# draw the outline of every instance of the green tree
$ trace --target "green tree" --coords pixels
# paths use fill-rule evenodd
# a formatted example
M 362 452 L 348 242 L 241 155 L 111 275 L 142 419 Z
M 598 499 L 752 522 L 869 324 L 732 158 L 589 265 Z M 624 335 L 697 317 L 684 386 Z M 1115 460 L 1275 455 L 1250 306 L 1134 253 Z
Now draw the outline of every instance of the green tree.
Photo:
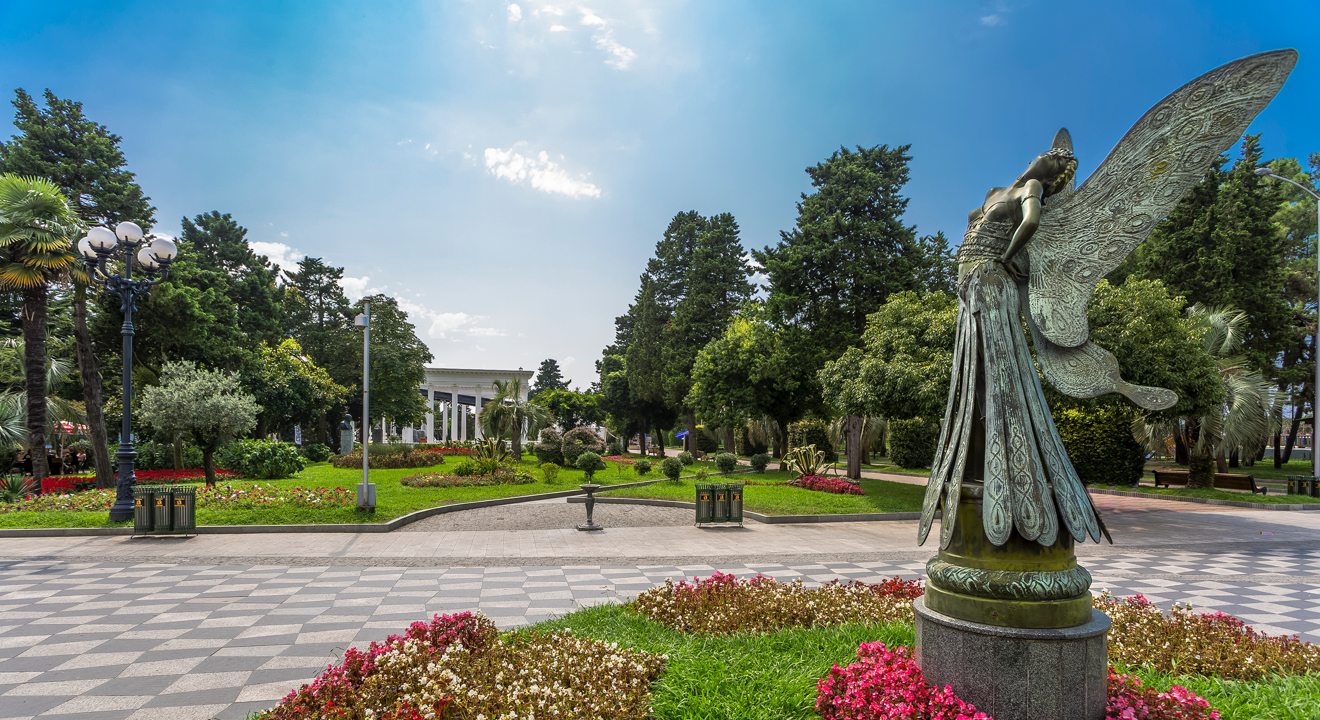
M 511 438 L 514 459 L 522 458 L 522 440 L 524 431 L 529 435 L 535 436 L 543 428 L 552 424 L 553 418 L 544 406 L 522 399 L 522 379 L 515 378 L 509 381 L 494 380 L 495 396 L 490 403 L 484 404 L 479 418 L 485 435 L 502 440 L 505 436 Z
M 169 436 L 182 435 L 191 439 L 202 451 L 206 482 L 215 485 L 215 470 L 214 453 L 225 441 L 253 430 L 261 407 L 252 396 L 242 392 L 239 377 L 222 372 L 200 369 L 190 362 L 172 362 L 164 365 L 160 374 L 161 384 L 142 388 L 139 413 L 144 423 L 161 435 Z
M 551 358 L 543 360 L 538 369 L 535 381 L 529 393 L 533 397 L 547 391 L 562 390 L 567 390 L 569 386 L 563 377 L 557 360 Z
M 284 432 L 296 425 L 310 425 L 318 421 L 330 406 L 347 401 L 349 389 L 335 383 L 325 370 L 315 365 L 304 353 L 296 340 L 289 338 L 274 347 L 264 344 L 258 349 L 256 359 L 243 373 L 243 384 L 263 408 L 258 420 L 257 435 L 264 435 L 263 428 Z
M 359 313 L 362 309 L 362 302 L 370 302 L 371 320 L 370 412 L 372 421 L 388 418 L 401 425 L 418 425 L 427 411 L 427 403 L 418 390 L 425 380 L 425 364 L 433 359 L 431 352 L 415 333 L 415 328 L 394 298 L 378 294 L 364 298 L 356 307 Z M 358 368 L 362 365 L 361 344 L 357 348 Z
M 200 269 L 215 271 L 223 282 L 222 291 L 235 304 L 237 325 L 246 348 L 254 350 L 263 343 L 279 343 L 281 322 L 275 271 L 266 258 L 255 253 L 246 239 L 247 230 L 234 221 L 230 215 L 213 212 L 198 215 L 192 220 L 183 217 L 181 240 L 185 242 L 193 263 Z
M 535 398 L 535 402 L 548 410 L 561 430 L 565 433 L 579 426 L 598 424 L 604 420 L 604 414 L 599 403 L 599 396 L 593 393 L 570 390 L 551 390 L 543 393 Z
M 351 389 L 353 395 L 361 395 L 361 340 L 359 332 L 352 326 L 353 309 L 342 289 L 343 268 L 329 266 L 320 258 L 307 257 L 300 261 L 296 272 L 286 270 L 282 310 L 284 332 L 298 340 L 305 353 L 316 365 L 325 369 L 336 383 Z M 316 422 L 318 440 L 325 443 L 331 430 L 329 418 L 338 418 L 350 407 L 335 405 Z
M 154 223 L 154 209 L 126 165 L 126 159 L 120 147 L 121 138 L 83 115 L 81 103 L 61 99 L 46 89 L 44 111 L 23 89 L 18 89 L 13 104 L 16 109 L 15 126 L 21 132 L 8 143 L 0 143 L 0 172 L 45 178 L 54 182 L 71 202 L 76 215 L 87 225 L 103 224 L 111 227 L 121 221 L 134 221 L 147 230 Z M 113 487 L 114 479 L 103 412 L 102 377 L 89 330 L 87 306 L 88 284 L 74 278 L 73 327 L 93 461 L 96 469 L 98 487 Z
M 82 270 L 71 239 L 77 237 L 80 229 L 77 219 L 59 188 L 48 180 L 0 174 L 0 287 L 22 293 L 25 378 L 27 397 L 28 448 L 32 451 L 34 476 L 38 481 L 49 474 L 45 455 L 47 414 L 46 410 L 47 310 L 50 283 Z

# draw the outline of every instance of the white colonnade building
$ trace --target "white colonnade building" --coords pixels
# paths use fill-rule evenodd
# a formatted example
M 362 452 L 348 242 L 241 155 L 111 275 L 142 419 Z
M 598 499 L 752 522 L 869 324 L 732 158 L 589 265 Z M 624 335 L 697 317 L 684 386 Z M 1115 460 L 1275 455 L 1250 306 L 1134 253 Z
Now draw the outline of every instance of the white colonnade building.
M 480 423 L 475 421 L 485 403 L 492 402 L 495 394 L 494 380 L 505 382 L 521 378 L 521 399 L 526 401 L 534 371 L 520 369 L 514 370 L 426 368 L 426 378 L 419 391 L 429 404 L 424 428 L 402 428 L 403 442 L 432 442 L 482 440 Z

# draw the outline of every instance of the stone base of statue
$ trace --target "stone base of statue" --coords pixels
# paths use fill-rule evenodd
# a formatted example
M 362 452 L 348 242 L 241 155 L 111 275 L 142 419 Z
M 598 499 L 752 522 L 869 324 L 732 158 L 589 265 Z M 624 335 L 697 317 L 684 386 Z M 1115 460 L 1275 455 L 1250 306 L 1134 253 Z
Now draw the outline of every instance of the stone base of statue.
M 914 600 L 916 635 L 915 655 L 926 681 L 936 686 L 950 685 L 956 695 L 997 720 L 1104 720 L 1107 697 L 1107 633 L 1111 624 L 1108 616 L 1094 609 L 1089 623 L 1069 628 L 1015 628 L 964 621 L 927 609 L 922 597 Z

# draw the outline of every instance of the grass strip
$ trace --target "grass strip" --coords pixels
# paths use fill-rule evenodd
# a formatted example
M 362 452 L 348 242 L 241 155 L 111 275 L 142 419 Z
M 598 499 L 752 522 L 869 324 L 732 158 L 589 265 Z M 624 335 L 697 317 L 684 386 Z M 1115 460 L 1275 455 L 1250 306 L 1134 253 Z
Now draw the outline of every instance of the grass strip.
M 1116 670 L 1137 675 L 1145 685 L 1164 691 L 1174 685 L 1179 685 L 1205 698 L 1212 708 L 1220 710 L 1222 720 L 1314 720 L 1320 716 L 1320 674 L 1292 675 L 1276 675 L 1250 682 L 1223 680 L 1213 677 L 1166 674 L 1147 669 L 1115 666 Z
M 864 496 L 833 494 L 783 485 L 748 485 L 744 491 L 744 510 L 768 515 L 818 515 L 860 513 L 914 512 L 921 510 L 925 490 L 923 486 L 863 478 L 859 484 L 865 492 Z M 606 497 L 628 497 L 695 502 L 695 480 L 681 478 L 679 482 L 663 482 L 643 487 L 603 490 L 600 495 Z M 795 478 L 795 473 L 783 471 L 768 471 L 762 474 L 739 474 L 726 479 L 731 482 L 784 482 Z M 711 474 L 707 482 L 726 482 L 725 477 Z
M 1183 487 L 1174 487 L 1128 486 L 1094 485 L 1095 488 L 1162 496 L 1190 497 L 1262 504 L 1320 504 L 1320 499 L 1299 495 L 1282 495 L 1270 494 L 1266 495 L 1211 489 L 1191 489 Z

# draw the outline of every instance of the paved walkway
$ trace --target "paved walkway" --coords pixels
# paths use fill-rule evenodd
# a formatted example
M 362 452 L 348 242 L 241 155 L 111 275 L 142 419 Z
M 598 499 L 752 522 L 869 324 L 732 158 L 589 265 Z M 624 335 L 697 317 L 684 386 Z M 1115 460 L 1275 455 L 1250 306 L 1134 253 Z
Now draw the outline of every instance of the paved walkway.
M 683 525 L 616 527 L 594 534 L 565 529 L 440 529 L 365 535 L 333 534 L 204 535 L 188 539 L 105 537 L 79 538 L 9 538 L 0 550 L 0 718 L 71 717 L 105 720 L 243 718 L 251 711 L 267 708 L 351 647 L 381 639 L 437 612 L 480 610 L 508 629 L 602 602 L 619 602 L 668 578 L 704 576 L 716 570 L 819 582 L 841 577 L 872 581 L 891 576 L 919 577 L 934 548 L 916 546 L 914 521 L 700 528 Z M 1126 595 L 1140 592 L 1166 607 L 1177 600 L 1234 614 L 1270 633 L 1298 633 L 1320 641 L 1320 548 L 1316 544 L 1320 513 L 1259 511 L 1097 495 L 1118 545 L 1081 544 L 1077 552 L 1095 577 L 1094 590 Z M 526 527 L 537 517 L 556 523 L 581 506 L 547 504 L 501 515 L 501 527 Z

